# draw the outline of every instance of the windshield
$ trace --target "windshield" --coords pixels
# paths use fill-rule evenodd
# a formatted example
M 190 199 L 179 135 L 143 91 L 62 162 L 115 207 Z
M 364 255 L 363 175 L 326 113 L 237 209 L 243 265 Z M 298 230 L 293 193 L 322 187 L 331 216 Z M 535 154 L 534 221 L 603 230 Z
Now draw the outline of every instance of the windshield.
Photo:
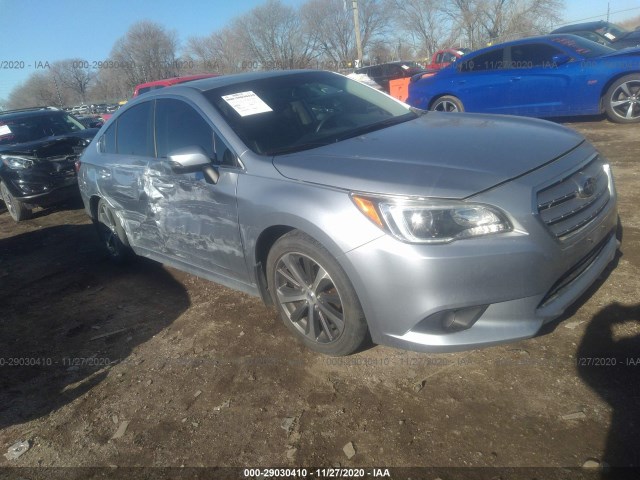
M 598 57 L 612 53 L 617 51 L 611 48 L 600 44 L 579 36 L 572 35 L 570 36 L 563 36 L 553 37 L 551 40 L 568 48 L 578 55 L 587 58 L 593 58 Z
M 622 27 L 618 25 L 610 23 L 605 22 L 605 26 L 596 30 L 596 32 L 612 41 L 624 36 L 630 32 Z
M 240 83 L 207 91 L 205 95 L 249 148 L 256 153 L 266 155 L 277 155 L 322 146 L 418 117 L 408 107 L 386 95 L 341 75 L 325 72 L 301 72 Z
M 63 112 L 48 112 L 41 114 L 35 114 L 31 113 L 7 118 L 0 118 L 0 145 L 5 145 L 23 143 L 34 141 L 51 136 L 57 136 L 69 134 L 86 129 L 83 125 L 71 116 Z

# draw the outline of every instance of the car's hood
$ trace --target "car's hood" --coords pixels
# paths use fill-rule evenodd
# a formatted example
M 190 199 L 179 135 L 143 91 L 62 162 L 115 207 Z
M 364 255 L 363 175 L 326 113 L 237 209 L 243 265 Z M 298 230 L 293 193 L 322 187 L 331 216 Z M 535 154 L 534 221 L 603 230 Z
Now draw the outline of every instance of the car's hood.
M 80 154 L 100 129 L 91 128 L 65 135 L 45 137 L 34 141 L 17 144 L 5 145 L 0 145 L 0 154 L 12 154 L 29 156 L 35 158 L 46 158 L 55 156 Z
M 418 119 L 354 138 L 310 150 L 274 157 L 273 162 L 278 171 L 287 178 L 356 191 L 396 195 L 425 196 L 444 198 L 464 198 L 531 171 L 563 155 L 583 142 L 584 138 L 572 130 L 546 121 L 504 116 L 429 112 Z

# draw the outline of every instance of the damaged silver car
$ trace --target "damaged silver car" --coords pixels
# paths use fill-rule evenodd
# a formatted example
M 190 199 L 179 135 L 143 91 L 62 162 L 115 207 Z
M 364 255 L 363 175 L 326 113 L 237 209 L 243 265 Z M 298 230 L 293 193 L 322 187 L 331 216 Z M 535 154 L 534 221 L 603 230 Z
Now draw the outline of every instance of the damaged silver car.
M 201 80 L 152 92 L 126 105 L 105 125 L 81 157 L 79 183 L 85 206 L 113 260 L 122 260 L 132 252 L 256 296 L 276 306 L 287 328 L 311 349 L 335 356 L 354 352 L 370 338 L 377 343 L 420 351 L 448 351 L 490 345 L 534 336 L 544 324 L 559 316 L 590 286 L 613 259 L 618 248 L 616 194 L 607 160 L 573 130 L 544 121 L 499 116 L 422 112 L 338 74 L 313 70 L 242 74 Z

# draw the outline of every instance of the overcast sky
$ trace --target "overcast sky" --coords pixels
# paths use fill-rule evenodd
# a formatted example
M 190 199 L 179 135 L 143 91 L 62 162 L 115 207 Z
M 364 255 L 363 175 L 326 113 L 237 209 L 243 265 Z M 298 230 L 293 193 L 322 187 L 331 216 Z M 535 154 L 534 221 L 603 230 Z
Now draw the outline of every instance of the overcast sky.
M 177 31 L 180 41 L 184 42 L 189 37 L 206 35 L 222 27 L 235 17 L 262 3 L 264 0 L 147 0 L 61 0 L 53 1 L 31 0 L 0 0 L 0 98 L 6 98 L 14 87 L 28 78 L 41 63 L 77 57 L 92 61 L 106 60 L 115 41 L 123 35 L 132 24 L 140 20 L 147 19 Z M 611 14 L 611 21 L 617 22 L 640 15 L 640 0 L 565 0 L 566 8 L 562 15 L 566 22 L 596 19 L 606 19 L 607 2 L 612 12 L 625 12 Z M 3 62 L 22 61 L 27 65 L 24 69 L 2 69 Z M 303 4 L 305 0 L 283 0 L 286 4 L 295 5 Z

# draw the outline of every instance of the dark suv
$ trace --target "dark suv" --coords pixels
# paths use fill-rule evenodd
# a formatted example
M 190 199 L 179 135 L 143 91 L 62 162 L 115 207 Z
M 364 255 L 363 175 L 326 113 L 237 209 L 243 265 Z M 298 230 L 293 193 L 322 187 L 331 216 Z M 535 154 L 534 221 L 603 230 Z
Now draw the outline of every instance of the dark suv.
M 397 61 L 388 63 L 364 67 L 355 70 L 355 73 L 367 75 L 382 87 L 385 92 L 389 93 L 389 81 L 409 77 L 424 71 L 424 68 L 415 62 L 411 61 Z
M 85 128 L 77 119 L 65 112 L 52 107 L 40 107 L 36 108 L 0 112 L 0 194 L 12 218 L 17 222 L 29 218 L 33 206 L 48 206 L 78 194 L 78 190 L 75 166 L 76 160 L 98 131 L 96 128 Z
M 569 25 L 559 28 L 551 32 L 553 34 L 568 33 L 580 36 L 617 50 L 627 48 L 640 46 L 640 30 L 629 31 L 618 25 L 600 20 L 591 22 Z

